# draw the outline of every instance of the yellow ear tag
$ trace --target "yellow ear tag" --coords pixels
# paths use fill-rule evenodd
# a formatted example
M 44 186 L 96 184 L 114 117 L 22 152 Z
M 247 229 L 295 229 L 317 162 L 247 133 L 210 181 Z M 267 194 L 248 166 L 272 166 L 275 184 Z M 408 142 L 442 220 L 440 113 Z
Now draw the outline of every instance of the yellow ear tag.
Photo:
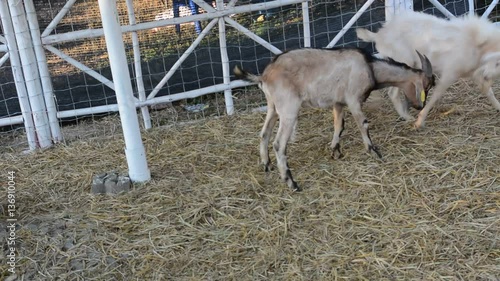
M 426 94 L 424 90 L 422 90 L 420 94 L 420 98 L 422 103 L 424 103 L 426 99 Z

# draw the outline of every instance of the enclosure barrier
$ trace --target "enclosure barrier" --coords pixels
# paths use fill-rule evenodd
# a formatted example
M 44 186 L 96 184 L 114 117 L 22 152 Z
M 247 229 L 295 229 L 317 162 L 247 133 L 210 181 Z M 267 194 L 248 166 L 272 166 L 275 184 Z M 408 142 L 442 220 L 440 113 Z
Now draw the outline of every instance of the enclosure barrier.
M 9 46 L 8 53 L 10 60 L 19 102 L 21 109 L 22 116 L 11 117 L 0 119 L 0 125 L 4 126 L 23 123 L 24 120 L 24 126 L 26 133 L 29 147 L 31 150 L 37 148 L 37 137 L 35 131 L 34 123 L 31 112 L 26 86 L 22 72 L 21 62 L 17 48 L 17 43 L 8 5 L 6 1 L 0 1 L 0 13 L 5 39 L 5 43 Z
M 219 35 L 222 39 L 225 35 L 225 25 L 218 19 L 221 19 L 253 40 L 267 48 L 275 54 L 282 53 L 277 48 L 228 17 L 229 15 L 275 8 L 295 4 L 302 3 L 302 11 L 308 15 L 308 9 L 307 0 L 281 0 L 255 4 L 243 5 L 234 7 L 236 1 L 232 1 L 225 7 L 218 6 L 218 11 L 201 0 L 194 0 L 198 5 L 208 11 L 207 13 L 177 18 L 135 24 L 132 20 L 130 25 L 121 26 L 121 32 L 133 32 L 200 20 L 214 20 L 203 31 L 182 56 L 172 67 L 165 76 L 146 98 L 140 98 L 143 92 L 138 83 L 139 93 L 139 99 L 134 97 L 135 107 L 142 107 L 141 110 L 145 124 L 145 128 L 150 128 L 147 109 L 143 106 L 162 103 L 166 101 L 171 102 L 183 99 L 196 97 L 220 91 L 224 91 L 226 103 L 226 111 L 229 115 L 234 113 L 231 90 L 232 88 L 250 85 L 249 83 L 229 83 L 229 62 L 226 58 L 223 62 L 224 81 L 222 85 L 211 86 L 197 90 L 171 95 L 167 97 L 155 98 L 160 90 L 182 63 L 193 51 L 203 38 L 215 25 L 219 22 Z M 49 35 L 52 31 L 68 12 L 76 0 L 66 2 L 66 4 L 42 33 L 41 42 L 46 49 L 114 90 L 114 83 L 105 77 L 55 48 L 52 44 L 61 43 L 76 40 L 104 36 L 103 28 L 80 31 L 76 31 L 59 34 Z M 108 112 L 114 112 L 118 110 L 118 105 L 106 105 L 102 106 L 57 112 L 57 118 L 73 117 Z M 304 16 L 304 46 L 310 46 L 310 32 L 308 16 Z M 21 118 L 0 118 L 0 124 L 13 125 L 22 123 Z M 136 63 L 140 60 L 140 53 L 138 43 L 134 43 L 133 46 Z M 223 58 L 228 55 L 223 46 L 225 41 L 221 39 L 221 54 Z M 134 19 L 133 8 L 129 5 L 128 13 L 130 19 Z M 135 63 L 136 73 L 141 74 L 140 64 Z M 141 81 L 142 77 L 138 75 L 137 81 Z M 27 0 L 24 2 L 31 2 L 34 0 Z
M 41 43 L 40 36 L 32 1 L 17 1 L 9 0 L 8 2 L 2 1 L 0 8 L 0 15 L 6 38 L 5 41 L 9 49 L 9 54 L 16 83 L 16 87 L 27 134 L 29 148 L 34 149 L 38 147 L 44 148 L 62 140 L 61 134 L 58 121 L 56 117 L 56 110 L 50 77 L 48 74 L 48 69 L 46 65 L 45 55 Z
M 56 114 L 57 110 L 55 103 L 55 98 L 50 75 L 44 49 L 41 41 L 41 37 L 35 7 L 32 1 L 24 1 L 25 5 L 26 13 L 36 58 L 37 60 L 37 64 L 40 75 L 40 79 L 43 92 L 43 95 L 46 106 L 52 138 L 52 142 L 57 143 L 62 141 L 62 137 L 58 121 Z
M 225 95 L 227 114 L 233 113 L 230 89 L 247 85 L 228 83 L 228 70 L 227 61 L 223 62 L 225 76 L 224 86 L 212 86 L 196 91 L 190 91 L 173 95 L 169 97 L 156 98 L 156 95 L 182 63 L 191 53 L 216 23 L 223 27 L 222 23 L 216 19 L 223 18 L 225 22 L 268 49 L 275 54 L 281 53 L 281 51 L 227 16 L 233 14 L 270 9 L 293 4 L 302 3 L 302 10 L 304 33 L 304 46 L 310 46 L 311 42 L 308 1 L 299 0 L 274 1 L 238 6 L 233 6 L 237 1 L 233 0 L 224 8 L 219 7 L 215 9 L 203 1 L 195 0 L 198 5 L 205 9 L 207 13 L 163 20 L 135 24 L 132 0 L 127 0 L 128 13 L 130 24 L 121 27 L 122 32 L 132 32 L 135 71 L 138 75 L 136 80 L 139 99 L 135 98 L 135 106 L 141 108 L 145 128 L 151 128 L 149 114 L 145 105 L 152 105 L 157 103 L 170 102 L 182 99 L 196 97 L 223 90 Z M 146 96 L 141 75 L 139 43 L 133 34 L 138 31 L 195 21 L 200 20 L 217 20 L 217 22 L 211 22 L 172 67 L 156 87 Z M 41 43 L 43 47 L 114 90 L 113 82 L 52 46 L 54 44 L 81 39 L 98 37 L 104 35 L 103 28 L 49 35 L 68 12 L 76 0 L 69 0 L 54 18 L 41 35 Z M 58 141 L 62 138 L 56 125 L 55 118 L 75 117 L 84 115 L 117 111 L 119 106 L 109 105 L 73 110 L 55 112 L 54 106 L 47 97 L 51 95 L 50 83 L 43 83 L 48 79 L 43 79 L 41 83 L 48 86 L 44 88 L 46 107 L 41 110 L 48 113 L 47 117 L 43 115 L 35 121 L 39 123 L 48 122 L 50 126 L 44 125 L 43 127 L 51 129 L 52 140 Z M 26 98 L 23 94 L 22 79 L 16 79 L 18 94 L 22 109 L 22 117 L 18 116 L 4 118 L 0 118 L 0 125 L 4 126 L 24 123 L 31 149 L 36 147 L 37 139 L 34 130 L 36 124 L 31 124 L 29 115 L 33 114 L 26 104 Z M 327 46 L 333 47 L 359 17 L 374 1 L 368 0 L 364 4 Z M 403 9 L 411 9 L 414 1 L 394 0 L 386 0 L 386 15 L 387 19 L 403 7 Z M 455 17 L 444 6 L 435 0 L 429 0 L 443 13 L 450 17 Z M 493 11 L 499 0 L 494 0 L 482 16 L 486 17 Z M 11 59 L 13 70 L 16 66 L 10 50 L 8 56 L 4 56 L 1 60 Z M 2 20 L 4 28 L 8 30 L 8 24 L 4 23 L 4 20 L 11 17 L 3 11 Z M 46 77 L 44 64 L 40 62 L 39 67 L 42 78 Z M 474 11 L 473 0 L 468 0 L 470 12 Z M 27 11 L 32 6 L 33 0 L 26 0 Z M 41 138 L 45 135 L 50 136 L 45 129 L 41 129 Z M 27 84 L 39 84 L 31 79 Z M 225 30 L 221 27 L 219 33 L 224 34 Z M 15 4 L 22 3 L 21 1 L 10 1 Z M 35 110 L 39 104 L 45 104 L 41 102 L 35 104 Z M 221 50 L 222 58 L 225 51 Z M 7 5 L 3 1 L 2 6 Z M 221 47 L 225 44 L 221 41 Z
M 51 134 L 48 120 L 47 109 L 42 94 L 42 87 L 39 74 L 37 70 L 37 61 L 31 37 L 30 39 L 29 29 L 22 1 L 8 0 L 12 22 L 16 36 L 16 40 L 23 74 L 25 79 L 24 82 L 27 88 L 29 103 L 31 110 L 31 114 L 33 118 L 37 139 L 37 145 L 42 148 L 48 147 L 52 145 L 50 134 Z

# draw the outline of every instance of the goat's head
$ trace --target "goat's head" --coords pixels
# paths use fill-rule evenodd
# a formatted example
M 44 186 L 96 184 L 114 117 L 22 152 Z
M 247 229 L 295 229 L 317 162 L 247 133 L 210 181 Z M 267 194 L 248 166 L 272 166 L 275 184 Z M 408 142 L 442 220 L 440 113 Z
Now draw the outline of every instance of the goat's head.
M 420 59 L 422 69 L 417 71 L 417 75 L 410 81 L 403 86 L 403 90 L 406 98 L 415 109 L 420 110 L 425 106 L 429 90 L 434 86 L 435 82 L 435 77 L 433 74 L 432 65 L 428 58 L 416 51 Z

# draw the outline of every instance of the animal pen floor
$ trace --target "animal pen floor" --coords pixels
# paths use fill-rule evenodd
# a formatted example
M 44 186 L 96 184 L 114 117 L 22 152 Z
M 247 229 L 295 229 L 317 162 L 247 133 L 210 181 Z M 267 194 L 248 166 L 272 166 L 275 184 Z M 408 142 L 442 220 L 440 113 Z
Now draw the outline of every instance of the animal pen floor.
M 332 114 L 326 110 L 303 110 L 300 118 L 297 139 L 288 149 L 290 165 L 303 192 L 293 194 L 279 178 L 275 169 L 267 177 L 258 163 L 258 136 L 264 117 L 263 113 L 244 114 L 158 128 L 142 133 L 153 178 L 148 184 L 135 186 L 131 192 L 117 196 L 97 196 L 90 194 L 90 183 L 93 175 L 112 170 L 126 172 L 123 140 L 119 132 L 107 137 L 76 140 L 47 150 L 24 155 L 16 151 L 2 153 L 0 164 L 4 183 L 6 171 L 15 170 L 18 221 L 16 248 L 18 252 L 17 270 L 18 280 L 444 280 L 498 280 L 500 273 L 500 117 L 484 96 L 480 95 L 470 83 L 456 84 L 430 115 L 425 129 L 416 132 L 409 123 L 396 121 L 397 115 L 388 100 L 375 92 L 363 108 L 370 122 L 372 138 L 385 158 L 381 161 L 364 152 L 360 134 L 351 116 L 347 113 L 346 128 L 341 141 L 344 157 L 338 161 L 330 158 L 329 145 L 333 132 Z M 2 196 L 2 224 L 6 222 L 6 196 Z M 8 275 L 6 262 L 1 262 L 0 269 L 2 280 Z M 7 251 L 4 243 L 2 261 Z M 7 234 L 0 231 L 3 241 Z M 120 127 L 116 117 L 114 126 Z

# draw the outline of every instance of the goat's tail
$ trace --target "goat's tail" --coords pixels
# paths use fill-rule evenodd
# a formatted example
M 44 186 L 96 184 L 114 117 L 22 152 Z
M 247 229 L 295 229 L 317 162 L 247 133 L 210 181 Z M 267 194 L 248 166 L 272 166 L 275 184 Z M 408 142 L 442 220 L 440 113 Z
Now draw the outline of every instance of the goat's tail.
M 376 33 L 374 33 L 366 29 L 362 28 L 357 28 L 356 31 L 357 37 L 362 40 L 366 42 L 374 42 L 376 37 Z
M 242 69 L 237 65 L 236 64 L 233 71 L 236 77 L 236 78 L 244 80 L 251 82 L 260 83 L 262 82 L 261 76 L 256 75 L 248 72 Z

